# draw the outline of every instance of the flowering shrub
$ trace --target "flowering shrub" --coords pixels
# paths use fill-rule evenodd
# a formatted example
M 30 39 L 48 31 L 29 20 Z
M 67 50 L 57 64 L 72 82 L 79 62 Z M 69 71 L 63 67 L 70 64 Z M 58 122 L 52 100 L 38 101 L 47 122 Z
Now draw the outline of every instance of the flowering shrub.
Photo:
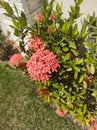
M 71 114 L 76 120 L 81 122 L 83 126 L 86 125 L 90 126 L 90 121 L 91 117 L 95 117 L 97 113 L 97 86 L 96 88 L 97 80 L 97 76 L 96 72 L 97 68 L 97 26 L 97 18 L 93 13 L 93 16 L 88 15 L 88 17 L 83 20 L 81 30 L 78 30 L 78 25 L 77 20 L 81 15 L 80 10 L 80 6 L 83 0 L 74 0 L 75 5 L 70 7 L 71 9 L 69 13 L 69 17 L 67 18 L 62 17 L 62 8 L 58 3 L 56 6 L 54 11 L 53 6 L 55 1 L 53 0 L 49 3 L 46 2 L 46 0 L 43 0 L 43 11 L 38 14 L 33 22 L 34 23 L 32 27 L 28 26 L 26 18 L 24 12 L 18 13 L 18 10 L 14 4 L 15 14 L 14 11 L 7 2 L 2 2 L 2 6 L 6 11 L 6 15 L 11 18 L 13 23 L 12 28 L 14 29 L 14 33 L 19 39 L 19 44 L 20 52 L 24 52 L 26 54 L 25 59 L 27 63 L 27 69 L 28 73 L 32 79 L 36 82 L 39 95 L 44 101 L 49 103 L 53 103 L 56 108 L 57 108 L 55 112 L 62 117 L 67 113 Z M 25 42 L 25 38 L 30 35 L 30 36 L 27 42 Z M 28 45 L 28 50 L 26 49 L 26 45 Z M 45 85 L 45 90 L 44 88 Z

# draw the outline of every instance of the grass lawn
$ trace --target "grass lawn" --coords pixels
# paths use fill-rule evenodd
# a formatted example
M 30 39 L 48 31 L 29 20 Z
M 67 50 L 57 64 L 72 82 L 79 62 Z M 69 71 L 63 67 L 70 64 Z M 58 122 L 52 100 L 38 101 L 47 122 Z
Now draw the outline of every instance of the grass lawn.
M 60 117 L 55 114 L 54 109 L 45 104 L 41 101 L 36 96 L 33 91 L 33 87 L 34 87 L 33 83 L 29 78 L 24 75 L 19 71 L 11 69 L 11 68 L 1 64 L 0 67 L 0 130 L 81 130 L 78 126 L 74 125 L 70 119 L 65 117 L 63 118 Z

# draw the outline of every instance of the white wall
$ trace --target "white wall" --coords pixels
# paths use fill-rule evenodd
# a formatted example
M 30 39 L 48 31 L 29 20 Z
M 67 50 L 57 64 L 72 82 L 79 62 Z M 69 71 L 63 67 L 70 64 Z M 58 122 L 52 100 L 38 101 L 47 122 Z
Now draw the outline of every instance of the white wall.
M 83 15 L 84 17 L 88 14 L 92 14 L 94 10 L 97 16 L 97 0 L 84 0 L 81 6 L 81 12 L 85 14 Z M 74 5 L 74 0 L 56 0 L 56 2 L 61 3 L 63 3 L 63 10 L 64 16 L 68 17 L 66 16 L 68 16 L 68 12 L 70 9 L 70 5 Z M 47 0 L 49 1 L 51 0 Z
M 35 16 L 37 13 L 38 12 L 41 10 L 41 4 L 42 0 L 4 0 L 10 3 L 11 6 L 13 2 L 16 4 L 19 10 L 24 10 L 27 16 L 27 18 L 30 24 L 31 24 L 31 21 L 34 16 L 35 18 Z M 92 14 L 94 10 L 97 16 L 97 0 L 84 0 L 84 1 L 81 6 L 81 11 L 84 15 L 83 14 L 82 18 L 86 16 L 88 14 Z M 4 32 L 8 31 L 6 30 L 10 31 L 10 26 L 9 28 L 10 22 L 10 20 L 6 17 L 3 15 L 2 16 L 3 11 L 4 10 L 0 9 L 0 18 L 2 29 L 3 27 Z M 63 1 L 63 9 L 64 17 L 68 17 L 68 12 L 70 9 L 70 5 L 74 4 L 74 0 L 56 0 L 59 4 L 60 3 Z M 12 30 L 11 31 L 12 35 L 11 37 L 12 39 L 14 38 Z M 51 0 L 47 0 L 49 1 Z
M 18 11 L 22 11 L 21 10 L 25 11 L 25 13 L 27 17 L 28 23 L 31 24 L 33 24 L 31 22 L 33 17 L 35 17 L 37 13 L 41 10 L 41 6 L 42 0 L 5 0 L 3 1 L 9 2 L 9 3 L 12 7 L 14 2 L 15 4 L 18 8 Z M 9 25 L 11 25 L 11 20 L 7 17 L 3 15 L 4 11 L 3 9 L 0 9 L 0 18 L 1 28 L 2 28 L 4 33 L 6 34 L 7 30 L 11 32 L 10 39 L 16 40 L 16 37 L 14 37 L 13 32 Z
M 4 33 L 6 34 L 8 30 L 11 34 L 10 36 L 10 40 L 11 39 L 15 40 L 16 38 L 14 36 L 13 31 L 10 26 L 12 24 L 10 19 L 4 15 L 3 16 L 4 10 L 2 9 L 0 9 L 0 16 L 1 28 L 2 28 Z M 9 2 L 9 3 L 13 8 L 13 3 L 15 3 L 18 8 L 18 12 L 19 11 L 23 10 L 23 6 L 22 5 L 21 0 L 6 0 L 4 1 Z

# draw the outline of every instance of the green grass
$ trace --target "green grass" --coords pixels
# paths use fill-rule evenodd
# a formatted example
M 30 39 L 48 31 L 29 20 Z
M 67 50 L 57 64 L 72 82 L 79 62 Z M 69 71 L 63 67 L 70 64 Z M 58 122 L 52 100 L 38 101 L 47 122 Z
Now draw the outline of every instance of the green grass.
M 7 67 L 0 65 L 0 130 L 80 130 L 80 128 L 78 126 L 74 125 L 70 119 L 65 117 L 63 118 L 60 117 L 56 115 L 54 111 L 55 111 L 54 108 L 50 108 L 47 104 L 45 104 L 41 101 L 38 98 L 34 93 L 33 91 L 34 85 L 32 81 L 26 76 L 21 73 L 21 72 L 17 70 L 13 70 L 9 67 Z

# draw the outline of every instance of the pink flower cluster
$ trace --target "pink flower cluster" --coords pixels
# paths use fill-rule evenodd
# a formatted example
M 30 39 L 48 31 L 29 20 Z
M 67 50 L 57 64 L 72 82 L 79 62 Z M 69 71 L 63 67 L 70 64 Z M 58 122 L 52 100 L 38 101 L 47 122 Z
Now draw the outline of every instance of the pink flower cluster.
M 91 117 L 90 122 L 90 128 L 87 130 L 97 130 L 97 123 L 93 117 Z
M 30 39 L 29 42 L 29 46 L 30 50 L 39 51 L 44 49 L 46 45 L 43 43 L 42 39 L 37 37 L 38 36 L 34 36 L 34 38 Z
M 52 13 L 51 12 L 49 19 L 52 21 L 56 20 L 55 19 L 55 15 Z
M 40 25 L 44 16 L 42 12 L 39 12 L 37 16 L 36 15 L 36 20 L 37 20 Z
M 30 75 L 34 80 L 39 81 L 46 82 L 44 81 L 50 80 L 48 79 L 52 76 L 50 75 L 52 71 L 53 72 L 57 71 L 56 69 L 59 65 L 55 55 L 51 52 L 48 50 L 43 50 L 41 51 L 37 51 L 34 53 L 32 55 L 30 59 L 27 64 L 27 69 Z
M 35 19 L 36 19 L 36 20 L 41 26 L 42 23 L 42 19 L 43 21 L 44 16 L 42 12 L 39 12 Z M 49 20 L 54 21 L 55 19 L 55 15 L 52 13 L 51 12 L 49 19 Z
M 63 117 L 65 116 L 64 111 L 59 109 L 58 107 L 55 111 L 55 112 L 58 116 Z
M 20 54 L 16 54 L 12 55 L 12 57 L 10 59 L 10 64 L 15 66 L 19 66 L 22 61 L 24 60 L 24 57 Z

